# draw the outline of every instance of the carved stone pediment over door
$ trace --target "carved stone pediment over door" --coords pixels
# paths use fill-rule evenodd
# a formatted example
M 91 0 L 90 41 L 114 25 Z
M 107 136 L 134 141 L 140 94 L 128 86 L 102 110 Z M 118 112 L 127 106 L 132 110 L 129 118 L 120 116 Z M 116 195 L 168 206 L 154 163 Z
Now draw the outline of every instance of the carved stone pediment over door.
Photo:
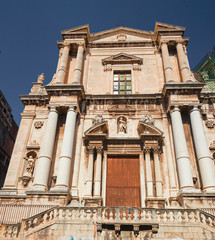
M 147 141 L 155 141 L 161 145 L 162 145 L 163 133 L 161 130 L 156 127 L 155 127 L 153 122 L 149 122 L 147 123 L 143 121 L 140 120 L 137 128 L 139 135 L 141 139 L 144 143 Z
M 84 133 L 85 137 L 84 136 L 85 141 L 99 140 L 103 141 L 107 136 L 108 132 L 108 125 L 107 121 L 105 121 L 97 123 L 91 127 Z

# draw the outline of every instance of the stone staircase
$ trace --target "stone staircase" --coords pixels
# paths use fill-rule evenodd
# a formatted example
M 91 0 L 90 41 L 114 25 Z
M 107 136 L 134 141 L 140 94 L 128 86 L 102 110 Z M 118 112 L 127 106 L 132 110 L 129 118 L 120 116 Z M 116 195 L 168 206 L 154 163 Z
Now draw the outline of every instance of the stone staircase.
M 130 229 L 136 238 L 138 236 L 140 231 L 145 230 L 150 231 L 154 237 L 153 239 L 157 239 L 156 235 L 159 231 L 160 226 L 170 225 L 173 226 L 193 226 L 197 228 L 200 226 L 215 235 L 215 216 L 211 214 L 215 210 L 203 209 L 161 209 L 139 208 L 127 208 L 89 207 L 56 207 L 56 206 L 22 220 L 16 223 L 10 222 L 1 222 L 0 239 L 36 239 L 37 234 L 44 229 L 51 229 L 49 227 L 57 224 L 74 225 L 82 224 L 84 226 L 88 225 L 90 226 L 94 226 L 96 239 L 101 239 L 102 232 L 106 231 L 108 229 L 113 230 L 118 237 L 122 228 L 126 228 Z M 49 237 L 46 239 L 57 239 L 59 238 Z M 88 239 L 91 239 L 90 235 Z

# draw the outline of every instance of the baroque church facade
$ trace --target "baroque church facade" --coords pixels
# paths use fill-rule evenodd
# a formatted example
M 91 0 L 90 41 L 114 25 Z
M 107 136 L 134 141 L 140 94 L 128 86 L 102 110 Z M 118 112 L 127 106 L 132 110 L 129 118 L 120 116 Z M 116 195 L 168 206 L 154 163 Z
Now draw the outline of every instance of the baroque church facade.
M 189 39 L 183 36 L 186 28 L 157 22 L 154 31 L 145 31 L 124 27 L 120 27 L 96 33 L 90 33 L 88 25 L 78 27 L 62 31 L 62 41 L 57 42 L 59 50 L 59 57 L 56 72 L 48 85 L 43 86 L 44 74 L 39 75 L 29 94 L 20 96 L 24 109 L 13 153 L 4 185 L 0 192 L 0 201 L 1 239 L 162 239 L 215 239 L 215 168 L 213 159 L 215 150 L 214 116 L 215 112 L 215 95 L 205 89 L 205 83 L 191 72 L 186 50 Z

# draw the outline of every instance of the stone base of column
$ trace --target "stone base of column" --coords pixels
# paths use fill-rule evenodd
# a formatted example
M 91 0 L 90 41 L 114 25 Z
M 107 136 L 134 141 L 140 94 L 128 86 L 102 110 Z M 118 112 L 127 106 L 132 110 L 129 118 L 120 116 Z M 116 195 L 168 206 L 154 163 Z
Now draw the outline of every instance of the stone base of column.
M 207 193 L 211 193 L 215 194 L 215 187 L 209 187 L 202 190 L 204 191 L 202 192 Z
M 52 192 L 65 193 L 69 193 L 69 191 L 68 187 L 64 186 L 56 186 L 52 188 L 51 187 L 50 192 Z
M 100 197 L 101 193 L 100 195 L 101 189 L 101 182 L 99 181 L 95 181 L 94 186 L 94 196 L 96 197 Z
M 73 200 L 66 206 L 69 207 L 85 207 L 77 200 Z
M 74 81 L 76 82 L 72 82 L 72 85 L 80 85 L 80 82 Z
M 186 187 L 184 188 L 183 188 L 179 190 L 179 194 L 180 194 L 183 193 L 181 194 L 186 193 L 201 193 L 201 190 L 200 189 L 196 189 L 192 187 Z
M 166 198 L 162 197 L 164 198 L 160 197 L 162 198 L 152 197 L 147 197 L 146 202 L 146 207 L 151 208 L 165 208 L 166 202 Z
M 48 188 L 47 190 L 47 186 L 41 185 L 36 185 L 32 187 L 27 190 L 26 193 L 33 192 L 47 192 Z
M 153 182 L 147 182 L 147 197 L 153 197 Z
M 64 85 L 64 84 L 60 82 L 56 82 L 55 85 Z
M 86 195 L 83 199 L 84 205 L 86 207 L 95 207 L 102 206 L 103 199 L 100 197 L 86 197 Z
M 17 189 L 12 187 L 11 188 L 9 187 L 4 187 L 6 188 L 3 187 L 0 191 L 0 195 L 3 196 L 4 195 L 9 196 L 12 195 L 10 196 L 14 195 L 17 195 Z
M 86 184 L 86 195 L 84 196 L 88 197 L 92 197 L 92 181 L 87 181 Z
M 78 199 L 79 193 L 78 189 L 73 187 L 70 189 L 70 193 L 72 197 L 72 199 Z

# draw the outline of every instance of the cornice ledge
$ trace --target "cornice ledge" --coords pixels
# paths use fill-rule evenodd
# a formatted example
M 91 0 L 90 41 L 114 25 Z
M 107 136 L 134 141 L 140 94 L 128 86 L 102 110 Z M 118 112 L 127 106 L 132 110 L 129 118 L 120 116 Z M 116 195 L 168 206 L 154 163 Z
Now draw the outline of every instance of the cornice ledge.
M 200 97 L 201 98 L 215 98 L 215 92 L 201 92 Z
M 149 46 L 153 47 L 154 45 L 153 40 L 151 41 L 137 41 L 123 42 L 125 41 L 121 42 L 90 42 L 88 43 L 88 47 L 104 48 L 109 47 L 123 47 L 127 46 L 127 47 L 131 46 L 132 48 L 132 46 L 141 47 Z
M 199 94 L 202 90 L 205 85 L 204 83 L 197 83 L 193 82 L 183 83 L 178 83 L 174 82 L 172 83 L 166 83 L 163 88 L 162 95 L 164 96 L 169 93 L 173 93 L 177 91 L 182 92 L 189 92 L 197 93 Z
M 162 99 L 163 95 L 160 93 L 156 93 L 152 94 L 136 94 L 124 95 L 120 95 L 106 94 L 98 95 L 86 94 L 86 100 L 96 100 L 100 99 L 115 100 L 124 100 L 135 99 L 148 100 L 153 99 L 151 100 L 159 99 L 157 100 Z
M 27 105 L 35 105 L 39 106 L 48 104 L 49 100 L 49 96 L 47 95 L 21 95 L 19 96 L 24 106 Z
M 45 86 L 45 88 L 47 92 L 50 96 L 59 96 L 63 95 L 64 96 L 79 95 L 83 98 L 85 97 L 85 93 L 83 85 L 69 84 L 54 84 L 56 85 Z

